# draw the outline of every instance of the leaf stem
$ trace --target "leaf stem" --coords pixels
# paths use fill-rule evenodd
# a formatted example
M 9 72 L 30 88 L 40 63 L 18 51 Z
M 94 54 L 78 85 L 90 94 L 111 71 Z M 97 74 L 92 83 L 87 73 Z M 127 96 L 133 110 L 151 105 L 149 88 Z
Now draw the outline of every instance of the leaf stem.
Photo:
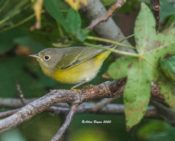
M 128 56 L 135 57 L 139 57 L 139 55 L 135 53 L 126 52 L 124 51 L 118 50 L 114 48 L 109 47 L 111 48 L 108 47 L 108 48 L 101 45 L 96 45 L 86 42 L 83 44 L 90 47 L 98 48 L 101 49 L 108 50 L 117 54 Z
M 120 42 L 122 42 L 129 39 L 129 38 L 134 37 L 134 34 L 133 34 L 126 36 L 126 37 L 119 41 Z
M 116 45 L 130 48 L 135 48 L 132 46 L 126 45 L 117 41 L 116 41 L 109 39 L 103 38 L 92 36 L 88 36 L 87 39 L 89 40 L 102 41 L 100 42 L 110 43 Z

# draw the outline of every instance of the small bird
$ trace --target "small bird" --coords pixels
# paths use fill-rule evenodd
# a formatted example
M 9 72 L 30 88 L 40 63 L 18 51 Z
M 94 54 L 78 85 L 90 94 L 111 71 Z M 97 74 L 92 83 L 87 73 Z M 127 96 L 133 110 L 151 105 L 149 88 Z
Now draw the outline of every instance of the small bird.
M 47 48 L 40 51 L 39 53 L 31 55 L 29 56 L 36 58 L 37 62 L 38 61 L 41 68 L 44 73 L 45 74 L 53 79 L 54 79 L 62 83 L 69 84 L 75 84 L 74 88 L 79 86 L 85 83 L 90 81 L 94 78 L 95 78 L 101 67 L 106 58 L 110 55 L 111 51 L 103 49 L 97 49 L 89 47 L 68 47 L 64 48 Z

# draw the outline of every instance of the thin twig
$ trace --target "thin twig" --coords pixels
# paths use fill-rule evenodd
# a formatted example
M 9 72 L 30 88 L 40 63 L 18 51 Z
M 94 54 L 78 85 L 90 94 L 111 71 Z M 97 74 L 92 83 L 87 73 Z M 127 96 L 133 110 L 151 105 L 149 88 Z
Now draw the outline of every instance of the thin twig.
M 164 106 L 163 104 L 156 101 L 152 99 L 151 102 L 155 107 L 158 114 L 158 115 L 170 124 L 174 126 L 175 126 L 175 113 L 173 109 L 169 107 L 168 108 L 165 104 Z
M 96 25 L 91 26 L 91 24 L 88 27 L 91 29 L 93 28 L 93 29 L 98 35 L 99 36 L 103 38 L 113 40 L 117 40 L 119 41 L 125 39 L 125 38 L 120 28 L 119 27 L 112 18 L 113 17 L 109 17 L 105 22 L 100 22 Z M 93 24 L 93 21 L 98 21 L 99 18 L 100 20 L 100 17 L 105 17 L 106 13 L 108 13 L 108 12 L 102 3 L 101 0 L 88 0 L 88 3 L 85 9 L 86 9 L 85 17 L 86 15 L 90 22 L 91 20 Z M 130 48 L 124 48 L 120 46 L 117 48 L 120 49 L 120 50 L 134 53 L 135 51 L 134 49 Z M 128 44 L 126 45 L 131 46 L 131 44 L 126 40 L 125 40 L 121 43 Z M 125 0 L 122 1 L 125 2 Z M 120 1 L 122 0 L 118 0 Z
M 0 107 L 15 108 L 16 108 L 24 106 L 24 104 L 20 102 L 22 101 L 18 98 L 0 98 Z M 33 99 L 26 99 L 25 102 L 26 104 L 31 102 L 37 98 Z
M 25 105 L 26 103 L 25 102 L 24 95 L 21 88 L 20 83 L 19 85 L 18 81 L 16 85 L 17 93 L 20 99 L 22 104 Z
M 9 116 L 17 112 L 19 109 L 15 109 L 13 110 L 6 111 L 4 112 L 0 112 L 0 118 L 4 118 Z
M 110 103 L 117 98 L 105 98 L 100 101 L 101 102 L 96 103 L 95 107 L 92 109 L 95 113 L 96 112 L 103 108 L 104 106 Z
M 116 10 L 122 7 L 125 2 L 125 0 L 116 0 L 118 1 L 114 3 L 109 9 L 106 13 L 106 14 L 92 21 L 91 23 L 87 28 L 91 30 L 96 26 L 102 22 L 106 21 L 107 20 L 112 16 L 115 11 Z
M 59 141 L 65 132 L 66 130 L 69 126 L 73 118 L 73 117 L 77 110 L 78 104 L 76 104 L 72 106 L 70 110 L 70 111 L 66 117 L 66 119 L 62 126 L 61 127 L 55 135 L 51 140 L 52 141 Z

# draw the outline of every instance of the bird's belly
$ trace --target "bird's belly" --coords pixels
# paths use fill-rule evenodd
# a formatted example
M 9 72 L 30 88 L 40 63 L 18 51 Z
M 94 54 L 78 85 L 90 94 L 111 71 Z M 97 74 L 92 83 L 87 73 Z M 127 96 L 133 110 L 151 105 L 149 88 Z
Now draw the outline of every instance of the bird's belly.
M 110 53 L 110 51 L 106 51 L 106 52 L 101 53 L 95 57 L 87 61 L 83 62 L 79 64 L 66 69 L 56 69 L 56 71 L 50 71 L 47 69 L 43 67 L 41 67 L 44 73 L 50 77 L 51 77 L 56 80 L 63 83 L 72 84 L 81 83 L 79 82 L 85 81 L 87 82 L 91 80 L 96 76 L 104 61 L 109 55 Z
M 74 84 L 79 83 L 83 81 L 87 81 L 87 82 L 91 80 L 97 75 L 98 71 L 100 68 L 102 64 L 102 62 L 100 63 L 96 61 L 93 60 L 95 59 L 92 59 L 90 60 L 80 64 L 67 69 L 62 70 L 58 70 L 54 72 L 52 77 L 58 81 L 63 83 Z

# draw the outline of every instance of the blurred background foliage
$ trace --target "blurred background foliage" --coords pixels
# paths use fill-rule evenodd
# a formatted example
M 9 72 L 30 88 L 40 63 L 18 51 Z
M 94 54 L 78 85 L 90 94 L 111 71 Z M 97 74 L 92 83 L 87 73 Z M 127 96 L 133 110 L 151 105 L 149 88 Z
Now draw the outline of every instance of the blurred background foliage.
M 35 61 L 27 56 L 46 47 L 58 46 L 57 47 L 63 46 L 80 45 L 85 39 L 88 34 L 96 34 L 88 32 L 85 28 L 90 22 L 83 15 L 84 13 L 74 11 L 63 0 L 45 0 L 42 11 L 41 22 L 41 28 L 36 30 L 35 23 L 36 23 L 34 9 L 34 0 L 0 0 L 0 81 L 1 97 L 18 97 L 18 93 L 15 86 L 19 83 L 24 94 L 25 98 L 42 96 L 44 94 L 50 89 L 61 88 L 70 88 L 69 85 L 60 84 L 42 74 L 39 67 Z M 127 132 L 125 128 L 125 124 L 124 117 L 119 115 L 91 114 L 77 114 L 74 119 L 67 133 L 65 140 L 78 141 L 82 140 L 87 141 L 108 141 L 106 140 L 115 141 L 135 141 L 139 140 L 146 141 L 171 141 L 175 140 L 175 128 L 174 128 L 162 121 L 148 119 L 144 119 L 140 125 Z M 4 133 L 0 135 L 0 141 L 48 141 L 55 132 L 64 119 L 64 115 L 57 116 L 50 114 L 43 113 L 41 114 L 19 127 Z M 132 34 L 134 21 L 140 6 L 140 2 L 143 1 L 150 5 L 150 0 L 128 0 L 126 4 L 114 15 L 114 18 L 126 35 Z M 175 3 L 170 0 L 161 0 L 161 24 L 163 28 L 166 24 L 175 21 Z M 81 120 L 111 120 L 113 124 L 82 124 Z M 102 75 L 112 60 L 112 56 L 106 62 L 98 77 L 92 82 L 94 84 L 103 81 Z M 102 0 L 103 4 L 108 8 L 115 0 Z M 2 112 L 5 108 L 1 108 Z

